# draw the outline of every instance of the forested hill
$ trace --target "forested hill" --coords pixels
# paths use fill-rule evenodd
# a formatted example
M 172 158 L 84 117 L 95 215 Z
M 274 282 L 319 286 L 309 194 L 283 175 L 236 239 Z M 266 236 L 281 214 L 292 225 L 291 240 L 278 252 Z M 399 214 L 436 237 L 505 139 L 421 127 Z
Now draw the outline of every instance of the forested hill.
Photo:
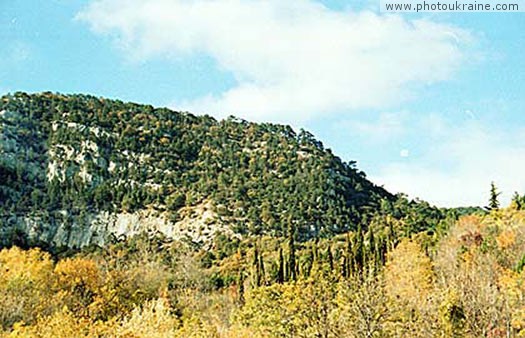
M 256 124 L 233 118 L 220 121 L 208 116 L 196 116 L 167 109 L 82 95 L 34 94 L 18 93 L 1 97 L 0 105 L 0 205 L 2 217 L 0 228 L 3 241 L 37 241 L 56 245 L 79 246 L 94 243 L 103 244 L 109 236 L 127 235 L 125 231 L 157 231 L 173 237 L 187 236 L 198 241 L 222 231 L 231 235 L 256 234 L 282 235 L 288 226 L 293 226 L 302 239 L 348 231 L 367 221 L 379 208 L 380 204 L 393 202 L 395 197 L 366 179 L 365 174 L 357 169 L 353 162 L 345 163 L 306 131 L 295 132 L 288 126 L 264 123 Z

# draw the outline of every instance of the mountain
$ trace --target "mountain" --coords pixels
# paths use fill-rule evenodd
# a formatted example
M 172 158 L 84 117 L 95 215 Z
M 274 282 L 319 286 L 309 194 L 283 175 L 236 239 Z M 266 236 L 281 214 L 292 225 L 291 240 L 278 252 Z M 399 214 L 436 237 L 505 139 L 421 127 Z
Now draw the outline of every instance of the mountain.
M 232 237 L 263 234 L 281 236 L 290 225 L 297 230 L 298 238 L 304 240 L 317 236 L 327 236 L 352 230 L 371 217 L 383 201 L 394 201 L 396 197 L 367 180 L 365 174 L 357 169 L 354 162 L 345 163 L 306 131 L 296 132 L 288 126 L 267 123 L 257 124 L 234 118 L 218 121 L 209 116 L 197 116 L 167 109 L 83 95 L 37 94 L 15 93 L 0 98 L 0 245 L 17 244 L 80 248 L 91 244 L 100 245 L 142 232 L 161 233 L 170 238 L 184 238 L 197 243 L 206 243 L 219 233 Z

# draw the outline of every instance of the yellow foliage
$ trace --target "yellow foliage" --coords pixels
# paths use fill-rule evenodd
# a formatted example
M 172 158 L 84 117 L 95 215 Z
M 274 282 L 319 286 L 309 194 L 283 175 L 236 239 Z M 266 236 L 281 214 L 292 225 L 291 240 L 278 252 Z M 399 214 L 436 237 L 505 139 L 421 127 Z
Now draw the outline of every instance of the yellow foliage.
M 58 283 L 60 287 L 72 290 L 79 287 L 85 288 L 91 290 L 95 290 L 99 287 L 101 280 L 100 272 L 96 263 L 92 260 L 81 258 L 75 258 L 71 259 L 67 258 L 58 262 L 55 268 L 55 272 L 58 277 Z
M 436 289 L 437 297 L 452 291 L 457 298 L 457 310 L 463 313 L 465 319 L 457 323 L 464 325 L 464 334 L 469 337 L 490 336 L 497 337 L 511 335 L 521 329 L 520 309 L 525 301 L 522 277 L 513 271 L 523 255 L 525 224 L 524 212 L 511 209 L 501 209 L 484 216 L 471 216 L 462 218 L 451 228 L 447 237 L 441 240 L 435 262 L 436 271 L 438 275 Z M 447 304 L 446 295 L 442 305 Z M 510 324 L 514 327 L 513 331 Z
M 264 335 L 253 330 L 252 329 L 239 326 L 236 325 L 229 328 L 225 331 L 219 333 L 219 337 L 222 338 L 269 338 L 269 336 Z
M 479 215 L 473 214 L 475 215 L 468 215 L 460 217 L 457 222 L 455 226 L 455 228 L 459 230 L 459 231 L 472 230 L 481 230 L 484 226 L 483 221 L 483 217 Z
M 91 305 L 97 296 L 102 282 L 99 269 L 95 262 L 91 260 L 82 258 L 67 258 L 58 262 L 55 268 L 56 281 L 56 288 L 58 291 L 55 295 L 56 300 L 61 303 L 68 306 L 76 315 L 86 316 L 90 316 L 90 310 L 94 310 Z
M 21 321 L 32 321 L 38 313 L 48 313 L 50 305 L 49 302 L 49 296 L 52 291 L 53 277 L 53 264 L 49 255 L 38 249 L 34 249 L 26 251 L 14 247 L 10 249 L 0 250 L 0 328 L 8 328 L 16 322 Z
M 462 333 L 465 321 L 465 317 L 460 297 L 455 290 L 451 290 L 447 290 L 444 298 L 439 306 L 439 318 L 442 332 L 445 337 L 460 337 Z
M 521 306 L 513 312 L 511 322 L 512 327 L 517 331 L 518 331 L 518 337 L 525 337 L 525 306 Z
M 245 306 L 234 315 L 234 322 L 245 328 L 253 330 L 252 337 L 324 337 L 328 338 L 343 337 L 379 337 L 382 333 L 382 326 L 385 316 L 386 308 L 382 293 L 381 284 L 374 279 L 368 280 L 344 280 L 338 281 L 328 278 L 319 277 L 315 279 L 305 280 L 257 288 L 248 293 Z
M 235 276 L 246 267 L 246 260 L 239 253 L 223 260 L 220 266 L 205 270 L 198 268 L 198 255 L 187 250 L 182 256 L 176 248 L 169 252 L 162 249 L 157 257 L 158 246 L 151 247 L 140 242 L 131 250 L 118 246 L 108 250 L 105 257 L 96 252 L 88 257 L 64 258 L 54 265 L 49 255 L 39 250 L 22 250 L 15 248 L 0 251 L 0 337 L 112 337 L 119 338 L 204 337 L 208 338 L 335 337 L 482 337 L 525 336 L 525 274 L 521 262 L 525 252 L 525 213 L 514 209 L 501 209 L 488 215 L 462 217 L 445 237 L 435 237 L 436 241 L 428 241 L 425 232 L 403 240 L 387 254 L 385 268 L 344 278 L 314 273 L 315 278 L 245 290 L 245 305 L 240 307 L 235 283 L 219 290 L 210 290 L 206 275 L 217 271 L 223 276 Z M 277 258 L 269 252 L 277 248 L 265 245 L 261 246 L 269 276 L 275 267 L 270 263 Z M 333 251 L 337 266 L 341 247 L 336 244 Z M 418 243 L 418 239 L 427 244 L 428 256 Z M 373 226 L 380 229 L 381 223 Z
M 218 338 L 220 337 L 216 327 L 213 325 L 204 321 L 199 315 L 195 314 L 188 317 L 184 318 L 183 325 L 176 333 L 176 337 L 193 338 L 207 337 L 212 338 Z
M 320 286 L 310 282 L 303 281 L 299 282 L 280 284 L 275 284 L 271 286 L 258 288 L 254 290 L 247 295 L 246 303 L 242 310 L 236 315 L 236 321 L 248 327 L 256 329 L 259 335 L 266 335 L 272 337 L 302 335 L 307 335 L 316 336 L 311 330 L 317 329 L 309 322 L 315 315 L 316 307 L 321 306 L 326 306 L 329 304 L 320 304 L 322 297 L 317 298 L 314 296 L 320 293 Z M 327 289 L 327 293 L 331 290 Z
M 387 293 L 393 299 L 397 299 L 406 302 L 411 305 L 416 306 L 423 300 L 427 298 L 428 294 L 432 288 L 433 273 L 431 259 L 424 254 L 418 244 L 408 239 L 404 239 L 393 251 L 388 254 L 385 272 L 385 285 Z
M 117 328 L 116 333 L 117 337 L 140 338 L 170 338 L 175 337 L 176 330 L 179 325 L 179 322 L 176 317 L 171 314 L 171 310 L 168 301 L 160 297 L 159 299 L 147 302 L 141 307 L 135 308 L 129 317 Z
M 13 246 L 13 248 L 0 250 L 0 285 L 5 287 L 16 286 L 24 285 L 29 282 L 32 288 L 39 288 L 46 287 L 52 273 L 53 264 L 48 253 L 44 253 L 39 249 L 34 249 L 25 251 Z
M 48 317 L 40 318 L 33 326 L 26 326 L 20 323 L 14 325 L 13 330 L 8 337 L 11 338 L 56 338 L 87 337 L 96 337 L 100 335 L 102 330 L 99 326 L 92 323 L 88 319 L 79 318 L 72 313 L 66 308 Z
M 509 300 L 519 299 L 522 294 L 523 290 L 521 290 L 520 285 L 519 276 L 516 272 L 506 269 L 503 270 L 499 275 L 498 281 L 498 285 L 501 291 L 503 296 L 504 296 Z
M 507 230 L 502 231 L 496 239 L 498 245 L 500 249 L 506 249 L 510 247 L 515 244 L 516 240 L 516 234 L 514 230 L 510 229 L 505 229 Z

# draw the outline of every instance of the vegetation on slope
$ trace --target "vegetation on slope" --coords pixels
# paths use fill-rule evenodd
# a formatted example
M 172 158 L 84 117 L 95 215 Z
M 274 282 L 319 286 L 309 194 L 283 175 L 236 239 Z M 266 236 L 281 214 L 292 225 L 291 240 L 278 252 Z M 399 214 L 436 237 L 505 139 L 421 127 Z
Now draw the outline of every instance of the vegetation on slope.
M 371 233 L 355 233 L 322 241 L 290 242 L 269 237 L 241 243 L 238 252 L 209 267 L 205 267 L 204 252 L 196 252 L 179 243 L 144 237 L 111 246 L 105 250 L 79 253 L 72 257 L 53 258 L 38 249 L 23 250 L 15 248 L 0 250 L 0 322 L 4 337 L 329 337 L 499 337 L 525 335 L 525 241 L 525 213 L 514 205 L 507 209 L 496 209 L 485 215 L 465 215 L 441 235 L 424 233 L 395 238 L 386 243 L 384 254 L 374 254 L 379 246 Z M 298 267 L 295 276 L 289 270 L 292 254 Z M 404 226 L 396 222 L 391 228 L 396 231 Z
M 64 217 L 78 223 L 86 214 L 99 212 L 128 213 L 146 209 L 170 214 L 174 221 L 191 207 L 210 202 L 221 221 L 229 224 L 239 237 L 217 233 L 209 247 L 149 234 L 116 241 L 104 248 L 88 247 L 80 251 L 50 254 L 38 249 L 21 249 L 11 244 L 35 245 L 24 240 L 27 234 L 15 232 L 0 239 L 7 248 L 0 250 L 0 337 L 421 337 L 494 337 L 525 336 L 524 272 L 525 260 L 525 198 L 516 194 L 510 209 L 499 209 L 498 192 L 493 183 L 487 212 L 476 208 L 442 210 L 421 201 L 410 201 L 402 195 L 394 196 L 371 183 L 353 164 L 342 162 L 304 130 L 297 134 L 290 127 L 268 124 L 254 124 L 232 118 L 224 121 L 140 105 L 91 97 L 17 93 L 0 99 L 0 205 L 2 216 L 0 228 L 6 228 L 15 217 L 31 217 L 41 223 Z
M 251 123 L 233 118 L 218 121 L 208 116 L 197 116 L 141 105 L 80 95 L 65 96 L 48 93 L 31 95 L 18 93 L 0 98 L 1 123 L 0 186 L 1 213 L 5 215 L 37 214 L 44 218 L 64 218 L 56 211 L 67 210 L 70 217 L 78 221 L 81 214 L 100 211 L 125 212 L 146 209 L 169 212 L 176 221 L 183 206 L 193 206 L 211 200 L 219 218 L 241 234 L 284 234 L 289 222 L 293 222 L 301 239 L 344 232 L 353 229 L 375 211 L 383 199 L 394 200 L 392 195 L 368 181 L 363 172 L 356 169 L 353 162 L 344 163 L 306 131 L 294 132 L 289 126 Z

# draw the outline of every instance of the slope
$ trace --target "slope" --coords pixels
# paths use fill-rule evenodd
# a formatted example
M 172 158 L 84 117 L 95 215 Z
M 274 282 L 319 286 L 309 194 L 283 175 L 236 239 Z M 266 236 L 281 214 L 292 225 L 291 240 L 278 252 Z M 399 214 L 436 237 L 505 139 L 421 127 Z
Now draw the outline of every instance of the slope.
M 146 231 L 160 232 L 169 237 L 177 238 L 186 237 L 193 242 L 205 242 L 220 232 L 233 236 L 265 234 L 281 236 L 289 225 L 296 228 L 300 239 L 336 234 L 355 229 L 360 222 L 365 222 L 379 206 L 382 199 L 394 200 L 394 196 L 367 180 L 365 174 L 357 169 L 354 162 L 344 163 L 305 130 L 296 133 L 290 126 L 265 123 L 256 124 L 234 118 L 218 121 L 208 116 L 196 116 L 167 109 L 82 95 L 40 94 L 15 93 L 0 98 L 0 234 L 4 245 L 16 242 L 57 246 L 79 247 L 91 244 L 103 245 L 113 238 Z

